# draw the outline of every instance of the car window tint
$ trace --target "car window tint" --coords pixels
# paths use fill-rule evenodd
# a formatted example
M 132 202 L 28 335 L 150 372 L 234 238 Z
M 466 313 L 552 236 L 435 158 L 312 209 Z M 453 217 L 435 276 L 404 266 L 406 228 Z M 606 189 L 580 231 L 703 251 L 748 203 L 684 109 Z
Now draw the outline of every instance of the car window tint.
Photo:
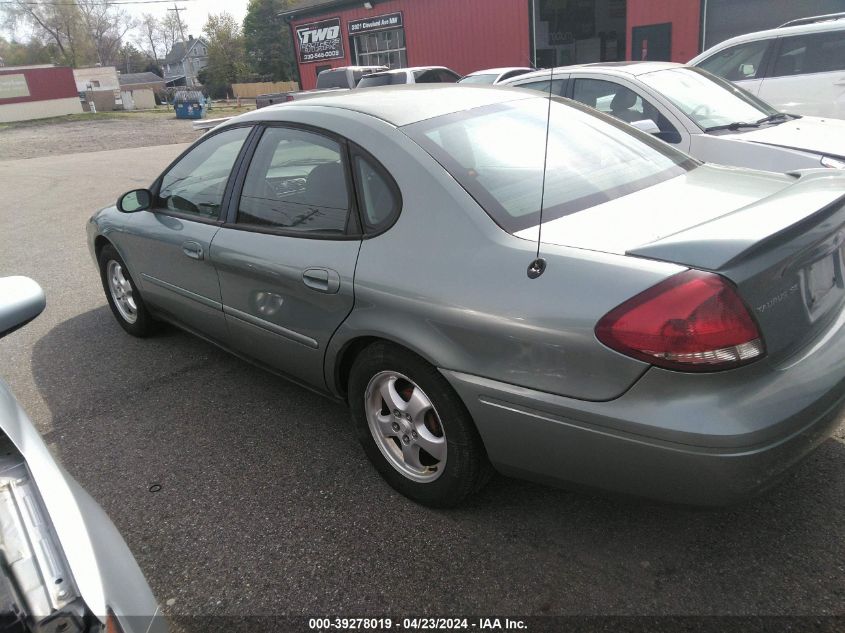
M 307 232 L 318 231 L 336 233 L 345 233 L 350 208 L 345 169 L 339 144 L 324 136 L 307 131 L 284 128 L 268 128 L 263 134 L 247 173 L 239 205 L 237 224 Z
M 730 81 L 737 81 L 756 78 L 762 75 L 762 63 L 770 40 L 762 40 L 736 45 L 719 52 L 699 63 L 697 66 Z
M 529 89 L 547 93 L 549 93 L 549 80 L 520 83 L 514 87 Z M 561 96 L 564 88 L 565 82 L 564 78 L 557 80 L 553 80 L 552 92 L 554 95 Z
M 215 134 L 194 148 L 175 165 L 163 178 L 155 205 L 157 208 L 200 216 L 205 218 L 214 219 L 218 218 L 226 185 L 235 162 L 245 140 L 251 131 L 251 127 L 241 127 Z
M 599 115 L 589 108 L 556 99 L 551 100 L 551 119 L 548 99 L 527 99 L 483 107 L 435 118 L 402 128 L 444 167 L 505 230 L 515 232 L 537 226 L 539 221 L 541 192 L 545 178 L 544 220 L 551 220 L 580 212 L 588 213 L 590 208 L 678 176 L 698 165 L 696 161 L 656 139 L 620 122 Z M 544 157 L 547 149 L 548 160 L 544 177 Z
M 652 120 L 660 130 L 659 137 L 666 142 L 677 143 L 681 142 L 681 136 L 678 131 L 660 111 L 657 107 L 636 92 L 615 82 L 592 79 L 576 79 L 574 83 L 573 96 L 575 100 L 628 123 L 632 123 L 646 120 Z
M 477 75 L 466 76 L 457 83 L 466 84 L 476 84 L 489 85 L 493 84 L 496 80 L 498 76 L 495 74 L 481 74 Z
M 522 75 L 531 71 L 527 69 L 520 69 L 518 70 L 513 70 L 508 72 L 504 74 L 500 81 L 502 81 Z
M 778 56 L 777 56 L 772 74 L 777 77 L 795 75 L 845 70 L 845 35 L 840 30 L 828 33 L 819 33 L 783 38 Z
M 382 228 L 392 220 L 394 214 L 398 212 L 399 202 L 394 189 L 386 179 L 386 175 L 366 158 L 356 154 L 353 160 L 361 201 L 361 206 L 364 222 L 368 229 L 377 231 Z

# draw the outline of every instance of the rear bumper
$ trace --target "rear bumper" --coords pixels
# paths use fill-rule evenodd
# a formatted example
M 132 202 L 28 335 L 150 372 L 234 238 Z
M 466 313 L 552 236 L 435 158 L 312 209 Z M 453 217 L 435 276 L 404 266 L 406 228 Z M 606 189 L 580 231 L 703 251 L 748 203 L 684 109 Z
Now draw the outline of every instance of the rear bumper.
M 709 374 L 686 374 L 651 368 L 626 394 L 609 402 L 588 402 L 539 392 L 453 371 L 440 370 L 463 399 L 475 421 L 491 460 L 501 473 L 552 483 L 570 483 L 693 505 L 722 505 L 735 502 L 761 491 L 830 436 L 840 424 L 845 405 L 845 313 L 822 337 L 797 355 L 776 365 L 766 360 L 732 371 Z

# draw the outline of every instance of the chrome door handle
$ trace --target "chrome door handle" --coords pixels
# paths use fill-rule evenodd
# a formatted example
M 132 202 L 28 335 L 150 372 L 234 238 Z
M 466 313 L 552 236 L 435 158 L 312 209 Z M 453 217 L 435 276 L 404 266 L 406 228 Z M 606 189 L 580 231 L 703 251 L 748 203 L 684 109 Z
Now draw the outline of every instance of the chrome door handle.
M 193 241 L 187 241 L 182 244 L 182 248 L 183 252 L 187 257 L 198 260 L 204 260 L 204 254 L 202 246 L 198 243 Z
M 305 270 L 302 274 L 302 281 L 308 287 L 316 291 L 329 294 L 334 294 L 338 292 L 340 288 L 340 275 L 334 270 L 322 268 L 312 268 Z

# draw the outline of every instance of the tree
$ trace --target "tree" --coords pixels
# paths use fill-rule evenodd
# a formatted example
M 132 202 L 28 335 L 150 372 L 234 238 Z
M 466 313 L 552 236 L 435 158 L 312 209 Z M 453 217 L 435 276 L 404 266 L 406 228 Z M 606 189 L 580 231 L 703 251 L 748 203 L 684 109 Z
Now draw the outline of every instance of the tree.
M 161 58 L 159 54 L 159 49 L 164 46 L 162 35 L 162 26 L 160 20 L 153 15 L 148 13 L 143 13 L 138 23 L 138 29 L 139 35 L 138 42 L 141 47 L 148 55 L 151 61 L 155 62 Z M 164 56 L 169 51 L 164 50 Z
M 112 4 L 106 4 L 99 0 L 76 0 L 89 38 L 94 47 L 98 62 L 102 65 L 117 65 L 120 53 L 124 35 L 135 26 L 135 22 L 131 18 L 128 13 Z
M 145 54 L 130 43 L 126 43 L 121 48 L 119 52 L 119 63 L 117 67 L 120 72 L 128 74 L 133 73 L 145 72 L 145 68 L 149 67 L 149 60 Z
M 9 41 L 0 36 L 0 65 L 13 66 L 23 65 L 44 64 L 53 63 L 57 56 L 57 51 L 55 45 L 46 44 L 37 38 L 32 38 L 25 43 L 14 40 Z
M 90 37 L 86 30 L 83 14 L 76 2 L 52 2 L 48 0 L 8 0 L 8 4 L 4 4 L 5 10 L 4 25 L 12 31 L 21 23 L 27 26 L 35 36 L 45 42 L 49 42 L 56 47 L 56 62 L 75 67 L 93 63 L 96 59 L 96 54 Z
M 250 0 L 244 21 L 243 30 L 248 62 L 252 71 L 263 81 L 288 81 L 294 78 L 298 79 L 297 65 L 289 27 L 279 15 L 291 6 L 290 0 Z
M 181 40 L 180 25 L 178 15 L 174 12 L 169 12 L 166 16 L 159 21 L 159 37 L 162 43 L 163 53 L 163 57 L 169 53 L 175 43 Z
M 208 62 L 203 74 L 203 82 L 212 96 L 224 96 L 229 89 L 231 84 L 245 77 L 248 71 L 243 36 L 237 22 L 231 14 L 224 12 L 216 15 L 210 14 L 203 30 L 208 44 Z

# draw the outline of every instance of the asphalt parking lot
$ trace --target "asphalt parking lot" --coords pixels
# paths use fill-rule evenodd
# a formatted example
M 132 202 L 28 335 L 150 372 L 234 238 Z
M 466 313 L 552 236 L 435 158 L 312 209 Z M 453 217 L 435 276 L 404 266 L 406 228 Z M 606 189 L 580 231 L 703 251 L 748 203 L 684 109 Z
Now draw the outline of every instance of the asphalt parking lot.
M 7 160 L 0 133 L 0 184 L 5 202 L 0 209 L 0 276 L 19 274 L 35 278 L 47 292 L 48 308 L 37 321 L 0 342 L 0 372 L 66 468 L 104 507 L 123 534 L 166 612 L 177 615 L 304 615 L 311 616 L 444 615 L 845 615 L 845 426 L 768 495 L 740 506 L 721 510 L 699 510 L 555 489 L 499 477 L 461 509 L 440 512 L 420 507 L 393 492 L 371 468 L 352 435 L 344 408 L 255 368 L 198 339 L 172 329 L 149 341 L 129 338 L 110 314 L 85 241 L 84 223 L 94 210 L 111 203 L 123 191 L 146 185 L 186 146 L 173 145 Z

